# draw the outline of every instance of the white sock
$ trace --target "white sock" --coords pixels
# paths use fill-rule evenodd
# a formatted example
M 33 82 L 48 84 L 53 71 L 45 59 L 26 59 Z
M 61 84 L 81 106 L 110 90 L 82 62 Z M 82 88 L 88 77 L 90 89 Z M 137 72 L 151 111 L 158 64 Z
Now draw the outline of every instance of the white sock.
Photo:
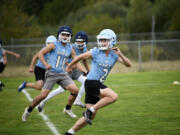
M 85 91 L 84 84 L 84 83 L 86 79 L 86 77 L 82 75 L 76 80 L 79 81 L 81 84 L 81 86 L 75 101 L 74 102 L 74 103 L 79 102 L 80 102 L 83 95 Z
M 89 109 L 93 114 L 95 111 L 96 110 L 92 107 L 90 107 Z
M 44 104 L 50 99 L 55 96 L 65 91 L 64 90 L 60 85 L 58 88 L 50 92 L 46 98 L 42 101 Z
M 81 85 L 80 89 L 76 98 L 74 102 L 74 103 L 81 102 L 81 99 L 85 91 L 84 85 L 85 84 Z
M 87 77 L 86 77 L 82 75 L 76 80 L 78 81 L 82 84 L 84 84 L 85 81 Z
M 68 133 L 75 134 L 75 131 L 71 128 L 72 129 L 68 130 Z

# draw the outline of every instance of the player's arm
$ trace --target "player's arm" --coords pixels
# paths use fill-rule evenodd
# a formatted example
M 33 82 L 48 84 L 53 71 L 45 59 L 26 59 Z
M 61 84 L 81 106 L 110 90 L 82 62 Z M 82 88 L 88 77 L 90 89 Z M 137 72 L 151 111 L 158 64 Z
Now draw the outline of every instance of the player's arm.
M 86 73 L 87 72 L 85 68 L 84 68 L 80 62 L 78 62 L 77 67 L 76 65 L 77 69 L 79 69 L 81 72 Z
M 92 56 L 90 52 L 90 51 L 87 52 L 82 54 L 74 58 L 72 62 L 69 64 L 68 65 L 66 68 L 66 71 L 69 72 L 70 72 L 71 69 L 73 65 L 80 61 L 81 60 L 87 59 L 92 57 Z
M 5 50 L 5 53 L 8 54 L 15 56 L 17 59 L 20 58 L 20 54 L 7 50 Z
M 33 57 L 31 61 L 31 63 L 29 67 L 29 72 L 33 72 L 34 70 L 34 66 L 38 58 L 38 56 L 39 52 L 37 52 Z
M 46 68 L 47 69 L 51 69 L 51 65 L 49 65 L 46 61 L 44 57 L 45 54 L 52 51 L 55 47 L 56 46 L 52 43 L 49 44 L 39 52 L 38 57 L 44 65 Z
M 127 67 L 131 67 L 132 64 L 131 64 L 130 60 L 126 57 L 124 55 L 120 50 L 118 47 L 113 48 L 111 49 L 114 50 L 117 55 L 119 56 L 118 61 L 123 64 L 127 66 Z
M 90 71 L 87 60 L 86 59 L 82 61 L 84 66 L 85 67 L 87 72 L 89 72 Z

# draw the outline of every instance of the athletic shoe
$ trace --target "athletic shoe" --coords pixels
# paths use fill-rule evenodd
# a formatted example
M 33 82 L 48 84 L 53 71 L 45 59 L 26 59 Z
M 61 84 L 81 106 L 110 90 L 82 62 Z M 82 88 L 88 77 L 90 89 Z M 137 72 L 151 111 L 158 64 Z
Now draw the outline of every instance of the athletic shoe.
M 77 102 L 74 102 L 74 105 L 79 106 L 83 108 L 86 108 L 86 104 L 85 106 L 81 101 Z
M 19 93 L 20 92 L 25 88 L 26 88 L 26 83 L 28 83 L 24 81 L 18 88 Z
M 67 114 L 72 118 L 76 118 L 77 116 L 73 113 L 71 109 L 67 110 L 68 109 L 64 108 L 63 113 Z
M 28 108 L 29 107 L 25 108 L 25 110 L 22 116 L 22 121 L 24 121 L 24 123 L 27 119 L 27 118 L 30 114 L 30 112 L 28 112 Z
M 37 108 L 38 108 L 38 111 L 41 112 L 43 111 L 44 103 L 42 102 L 40 102 Z
M 85 119 L 89 125 L 92 125 L 91 118 L 93 113 L 88 109 L 87 110 L 83 112 L 83 117 L 84 115 Z
M 63 135 L 74 135 L 72 134 L 67 132 Z

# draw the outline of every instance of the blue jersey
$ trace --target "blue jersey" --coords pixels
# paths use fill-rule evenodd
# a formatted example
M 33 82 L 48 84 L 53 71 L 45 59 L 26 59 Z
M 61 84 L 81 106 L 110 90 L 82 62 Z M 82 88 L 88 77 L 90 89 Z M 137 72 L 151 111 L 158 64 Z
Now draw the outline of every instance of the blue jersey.
M 5 50 L 1 47 L 0 50 L 0 62 L 3 62 L 3 54 Z
M 83 50 L 78 49 L 74 43 L 72 46 L 75 51 L 76 55 L 76 56 L 80 56 L 79 55 L 84 53 L 87 52 L 87 48 L 88 47 L 84 46 Z M 69 63 L 73 60 L 72 56 L 70 56 L 67 61 Z
M 56 37 L 52 35 L 51 35 L 47 37 L 46 42 L 46 46 L 48 43 L 52 43 L 55 44 L 57 41 Z M 40 67 L 41 68 L 46 69 L 43 63 L 38 59 L 36 66 Z M 49 59 L 48 58 L 48 57 L 48 53 L 44 55 L 44 57 L 48 64 Z M 43 49 L 42 47 L 41 51 Z
M 112 49 L 110 52 L 108 56 L 106 56 L 105 52 L 95 47 L 96 48 L 91 49 L 90 52 L 92 55 L 93 60 L 92 58 L 92 60 L 91 69 L 87 76 L 87 79 L 90 80 L 100 80 L 98 81 L 103 82 L 105 81 L 107 76 L 116 62 L 117 62 L 118 58 L 118 56 Z
M 46 70 L 46 69 L 43 63 L 38 59 L 37 64 L 36 62 L 36 66 L 37 66 Z M 48 57 L 48 53 L 44 55 L 44 57 L 48 64 L 49 59 L 48 58 Z M 43 49 L 43 48 L 42 47 L 42 49 Z
M 64 72 L 65 72 L 66 63 L 67 59 L 72 53 L 72 46 L 69 44 L 68 44 L 65 46 L 62 45 L 61 42 L 56 42 L 55 45 L 54 51 L 53 49 L 52 51 L 48 53 L 48 60 L 49 58 L 48 64 L 50 64 L 52 68 L 51 67 L 50 71 L 59 73 Z

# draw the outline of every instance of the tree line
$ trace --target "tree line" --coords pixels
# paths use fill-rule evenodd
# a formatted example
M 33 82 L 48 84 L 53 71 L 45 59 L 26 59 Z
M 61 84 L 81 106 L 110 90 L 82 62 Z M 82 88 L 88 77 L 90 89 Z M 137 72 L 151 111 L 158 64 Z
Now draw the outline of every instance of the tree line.
M 147 32 L 151 32 L 152 16 L 156 17 L 155 18 L 155 31 L 158 32 L 176 31 L 180 31 L 180 7 L 179 9 L 180 1 L 178 0 L 109 0 L 45 0 L 1 0 L 0 9 L 0 35 L 1 39 L 6 41 L 12 38 L 25 38 L 44 37 L 50 34 L 56 35 L 59 26 L 64 25 L 68 25 L 72 27 L 73 33 L 75 33 L 80 30 L 86 31 L 90 35 L 94 35 L 104 28 L 109 28 L 113 29 L 117 33 L 132 33 Z

